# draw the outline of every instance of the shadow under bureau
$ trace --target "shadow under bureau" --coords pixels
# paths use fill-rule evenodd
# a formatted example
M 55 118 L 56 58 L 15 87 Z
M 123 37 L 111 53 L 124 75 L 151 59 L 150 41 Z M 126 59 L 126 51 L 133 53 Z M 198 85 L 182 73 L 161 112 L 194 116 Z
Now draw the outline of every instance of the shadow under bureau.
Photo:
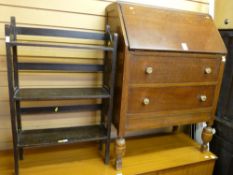
M 226 50 L 223 42 L 211 18 L 208 14 L 202 14 L 184 11 L 121 3 L 114 3 L 107 7 L 106 13 L 107 19 L 107 23 L 113 31 L 119 33 L 119 42 L 117 62 L 117 74 L 115 88 L 114 109 L 114 123 L 118 131 L 118 137 L 116 141 L 116 168 L 121 170 L 122 162 L 122 157 L 125 151 L 126 147 L 124 136 L 130 131 L 139 131 L 151 128 L 157 128 L 174 126 L 174 130 L 178 125 L 191 124 L 201 122 L 207 122 L 207 127 L 203 129 L 202 137 L 203 141 L 201 148 L 202 151 L 208 151 L 208 143 L 212 137 L 212 125 L 214 118 L 224 66 Z

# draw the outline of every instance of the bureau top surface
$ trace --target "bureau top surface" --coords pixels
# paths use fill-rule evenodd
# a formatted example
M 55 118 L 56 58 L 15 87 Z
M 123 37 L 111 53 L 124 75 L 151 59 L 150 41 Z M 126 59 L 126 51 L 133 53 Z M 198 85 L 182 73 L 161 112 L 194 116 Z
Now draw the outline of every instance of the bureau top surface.
M 212 19 L 208 14 L 204 14 L 164 8 L 153 7 L 130 4 L 119 3 L 120 9 L 124 23 L 124 28 L 127 38 L 129 46 L 129 49 L 136 50 L 164 51 L 170 51 L 204 53 L 213 53 L 224 54 L 226 53 L 226 49 L 218 31 L 214 24 Z

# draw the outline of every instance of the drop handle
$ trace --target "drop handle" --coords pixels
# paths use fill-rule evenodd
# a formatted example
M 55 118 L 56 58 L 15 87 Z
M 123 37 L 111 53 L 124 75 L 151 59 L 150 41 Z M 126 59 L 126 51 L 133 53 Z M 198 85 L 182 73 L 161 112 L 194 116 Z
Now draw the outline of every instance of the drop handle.
M 205 95 L 200 95 L 200 101 L 202 102 L 206 102 L 207 100 L 207 96 Z
M 205 70 L 205 74 L 211 74 L 212 73 L 212 69 L 210 67 L 206 67 Z
M 144 106 L 145 105 L 149 105 L 150 101 L 149 98 L 144 98 L 143 101 Z
M 151 66 L 147 67 L 146 66 L 145 73 L 148 74 L 152 74 L 153 72 L 153 67 L 149 67 Z

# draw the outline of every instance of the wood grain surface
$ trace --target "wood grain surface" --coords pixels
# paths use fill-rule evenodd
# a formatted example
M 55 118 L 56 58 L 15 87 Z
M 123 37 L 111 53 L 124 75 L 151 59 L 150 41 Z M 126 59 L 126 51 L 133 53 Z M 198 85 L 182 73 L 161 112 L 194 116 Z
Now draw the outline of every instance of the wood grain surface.
M 115 171 L 113 165 L 113 158 L 110 165 L 104 165 L 96 148 L 97 144 L 82 144 L 40 149 L 35 149 L 25 150 L 25 160 L 21 161 L 21 175 L 50 175 L 52 174 L 61 175 L 67 174 L 72 175 L 80 174 L 85 175 L 95 174 L 98 175 L 115 175 L 121 173 L 125 175 L 155 175 L 159 174 L 164 175 L 212 175 L 213 167 L 215 162 L 216 156 L 209 152 L 202 153 L 198 150 L 199 146 L 186 136 L 182 134 L 174 134 L 170 135 L 164 135 L 146 138 L 130 139 L 127 144 L 128 150 L 124 159 L 124 165 L 122 171 Z M 2 175 L 12 175 L 12 159 L 11 152 L 0 152 L 0 170 Z
M 226 51 L 225 47 L 220 35 L 217 30 L 210 16 L 205 14 L 197 14 L 189 12 L 173 10 L 168 10 L 164 8 L 147 7 L 125 4 L 121 5 L 122 14 L 124 18 L 125 25 L 125 29 L 127 33 L 127 37 L 129 42 L 129 48 L 133 50 L 167 51 L 197 52 L 202 53 L 220 53 L 224 54 Z
M 151 87 L 131 88 L 129 89 L 128 102 L 128 113 L 139 113 L 154 112 L 165 111 L 195 109 L 200 108 L 211 107 L 213 104 L 213 100 L 215 87 L 213 86 L 197 86 L 193 87 L 169 87 L 149 88 Z M 207 99 L 204 103 L 200 99 L 201 95 L 206 95 Z M 149 104 L 144 104 L 144 102 L 145 98 L 149 99 Z
M 119 137 L 123 137 L 128 130 L 144 130 L 155 127 L 156 128 L 168 126 L 188 124 L 205 121 L 212 123 L 214 117 L 224 65 L 223 61 L 226 49 L 218 31 L 209 15 L 204 14 L 160 8 L 148 6 L 141 6 L 133 4 L 120 4 L 109 6 L 107 10 L 107 23 L 113 26 L 115 31 L 120 31 L 122 40 L 121 43 L 128 49 L 119 49 L 118 75 L 118 79 L 125 83 L 118 84 L 116 93 L 120 94 L 122 98 L 116 97 L 116 114 L 115 124 L 118 129 Z
M 153 83 L 174 83 L 197 82 L 216 82 L 218 76 L 221 59 L 206 58 L 200 59 L 197 57 L 189 57 L 184 55 L 179 57 L 173 56 L 156 56 L 158 57 L 150 56 L 136 56 L 132 55 L 130 59 L 130 83 L 134 84 Z M 146 69 L 149 67 L 153 68 L 151 74 L 146 73 Z M 205 69 L 210 68 L 211 72 L 209 74 L 205 73 Z

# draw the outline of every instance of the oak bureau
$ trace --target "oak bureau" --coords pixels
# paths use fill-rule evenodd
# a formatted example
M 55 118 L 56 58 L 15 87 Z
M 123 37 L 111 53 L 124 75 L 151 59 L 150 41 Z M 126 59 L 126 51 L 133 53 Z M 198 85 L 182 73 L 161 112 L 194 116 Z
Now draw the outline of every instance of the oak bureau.
M 107 7 L 106 12 L 107 19 L 106 23 L 111 26 L 111 30 L 119 34 L 119 40 L 117 64 L 117 72 L 114 102 L 114 124 L 118 131 L 118 137 L 116 141 L 116 168 L 121 170 L 122 164 L 122 157 L 125 151 L 126 146 L 124 137 L 128 131 L 139 131 L 147 129 L 173 126 L 175 128 L 180 125 L 202 122 L 207 122 L 207 127 L 203 129 L 202 137 L 203 143 L 201 147 L 201 151 L 208 151 L 207 143 L 212 139 L 212 125 L 214 118 L 224 67 L 226 49 L 222 40 L 210 16 L 205 14 L 162 8 L 121 3 L 114 3 Z

